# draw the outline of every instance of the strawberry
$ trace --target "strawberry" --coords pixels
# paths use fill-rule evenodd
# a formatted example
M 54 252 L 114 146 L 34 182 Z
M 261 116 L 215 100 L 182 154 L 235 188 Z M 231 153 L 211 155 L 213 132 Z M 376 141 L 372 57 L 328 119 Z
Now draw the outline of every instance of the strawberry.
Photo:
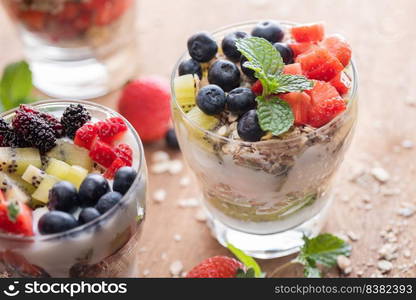
M 108 179 L 113 179 L 115 175 L 115 174 L 118 170 L 119 169 L 125 166 L 127 166 L 127 163 L 120 158 L 116 158 L 111 165 L 106 171 L 103 176 Z
M 46 273 L 43 269 L 37 266 L 32 264 L 22 255 L 16 252 L 10 250 L 6 250 L 6 251 L 2 253 L 0 251 L 0 261 L 4 262 L 8 268 L 15 270 L 20 274 L 36 278 L 43 277 L 41 278 L 50 277 L 50 275 Z
M 298 25 L 291 28 L 291 32 L 292 36 L 296 41 L 297 42 L 317 42 L 321 41 L 324 37 L 325 33 L 324 25 L 321 23 L 316 23 L 312 24 L 308 24 Z
M 26 25 L 29 29 L 30 30 L 36 31 L 40 31 L 45 28 L 46 19 L 46 15 L 44 12 L 33 10 L 29 10 L 25 11 L 21 11 L 19 15 L 19 17 Z
M 351 81 L 347 75 L 344 72 L 340 72 L 338 75 L 333 78 L 330 82 L 331 85 L 336 88 L 340 95 L 343 95 L 347 93 L 351 87 Z
M 297 75 L 302 75 L 302 69 L 300 64 L 298 63 L 292 63 L 294 64 L 289 64 L 284 66 L 283 72 L 284 74 Z
M 96 138 L 98 134 L 98 128 L 92 123 L 87 123 L 77 130 L 75 135 L 74 142 L 77 145 L 84 148 L 89 149 L 91 148 L 91 145 Z
M 299 55 L 309 51 L 310 50 L 318 47 L 315 43 L 311 42 L 304 42 L 302 43 L 290 43 L 289 46 L 292 50 L 295 58 Z
M 311 106 L 311 97 L 307 93 L 303 92 L 290 92 L 292 93 L 280 94 L 279 97 L 285 101 L 291 106 L 295 119 L 295 125 L 304 125 L 308 123 L 308 116 L 309 110 Z
M 333 35 L 324 39 L 323 43 L 322 41 L 322 46 L 325 48 L 342 63 L 343 66 L 347 66 L 349 63 L 351 59 L 352 51 L 350 45 L 346 42 L 344 38 L 338 35 Z
M 337 58 L 330 53 L 327 49 L 317 48 L 300 55 L 296 58 L 296 62 L 301 64 L 304 75 L 310 79 L 314 79 L 328 81 L 332 79 L 340 72 L 344 69 L 344 67 Z
M 132 165 L 133 157 L 133 152 L 130 146 L 126 144 L 119 144 L 114 150 L 118 158 L 119 158 L 125 162 L 126 166 L 130 166 Z
M 127 126 L 123 120 L 121 118 L 117 117 L 113 117 L 97 123 L 96 126 L 98 129 L 98 135 L 102 141 L 111 144 L 115 141 L 119 139 L 125 134 L 127 130 Z
M 193 268 L 187 275 L 187 278 L 233 278 L 237 277 L 238 270 L 244 270 L 245 268 L 243 264 L 235 259 L 229 257 L 223 256 L 214 256 L 216 257 L 209 258 L 203 261 L 198 265 Z
M 120 113 L 129 120 L 138 132 L 143 142 L 152 142 L 163 138 L 169 128 L 170 114 L 170 88 L 166 81 L 156 77 L 148 77 L 132 81 L 126 85 L 120 98 L 118 108 Z
M 324 100 L 313 105 L 309 113 L 309 119 L 308 124 L 316 128 L 322 127 L 324 125 L 328 123 L 341 113 L 346 110 L 346 104 L 343 99 L 335 98 Z
M 257 95 L 261 95 L 263 91 L 263 88 L 261 83 L 260 80 L 257 80 L 252 86 L 251 88 L 253 93 Z
M 117 157 L 116 153 L 115 152 L 110 145 L 107 144 L 101 141 L 97 138 L 96 138 L 92 144 L 89 154 L 90 157 L 96 162 L 107 168 L 109 168 L 113 162 Z
M 314 104 L 315 104 L 325 100 L 331 99 L 335 98 L 340 99 L 341 97 L 336 89 L 329 83 L 322 81 L 315 81 L 314 88 L 305 92 L 311 97 L 313 105 Z
M 0 229 L 8 233 L 16 234 L 20 234 L 26 236 L 34 236 L 32 221 L 32 210 L 26 205 L 22 203 L 13 201 L 14 202 L 9 202 L 5 200 L 2 192 L 0 190 Z

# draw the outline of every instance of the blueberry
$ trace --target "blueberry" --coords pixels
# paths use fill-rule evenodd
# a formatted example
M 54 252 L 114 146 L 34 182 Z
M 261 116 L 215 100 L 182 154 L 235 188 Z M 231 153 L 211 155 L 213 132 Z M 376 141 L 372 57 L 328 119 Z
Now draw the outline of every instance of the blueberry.
M 282 28 L 276 22 L 272 21 L 262 21 L 264 22 L 259 22 L 253 29 L 251 34 L 254 36 L 263 38 L 267 40 L 273 44 L 277 42 L 281 42 L 283 40 L 284 36 L 284 32 Z
M 165 137 L 166 143 L 168 147 L 172 149 L 177 150 L 179 149 L 179 145 L 175 131 L 172 127 L 171 129 L 169 129 Z
M 290 64 L 294 62 L 294 55 L 293 51 L 289 46 L 288 44 L 284 43 L 276 43 L 273 45 L 280 54 L 285 64 Z
M 65 181 L 61 181 L 56 183 L 49 192 L 49 199 L 48 206 L 49 210 L 56 210 L 68 212 L 73 211 L 79 204 L 79 196 L 77 190 L 73 184 L 69 182 Z
M 264 132 L 260 127 L 256 110 L 253 109 L 244 114 L 238 121 L 237 130 L 240 137 L 241 138 L 246 141 L 253 142 L 259 141 L 264 134 Z
M 116 173 L 114 178 L 113 189 L 113 190 L 118 192 L 123 195 L 126 194 L 129 189 L 137 176 L 137 173 L 133 168 L 129 167 L 121 167 Z
M 41 234 L 50 234 L 63 232 L 74 228 L 78 226 L 77 220 L 70 214 L 65 212 L 59 211 L 50 211 L 42 216 L 39 220 L 38 225 L 38 229 Z
M 221 113 L 225 109 L 226 101 L 226 96 L 224 92 L 218 85 L 211 84 L 207 85 L 200 89 L 197 95 L 196 102 L 197 106 L 207 115 L 213 115 Z
M 222 42 L 222 49 L 224 54 L 231 60 L 236 62 L 240 60 L 241 56 L 241 52 L 237 50 L 236 44 L 236 40 L 248 37 L 248 34 L 245 32 L 237 31 L 228 34 L 225 36 Z
M 242 72 L 251 80 L 256 80 L 256 77 L 254 76 L 255 72 L 254 70 L 247 68 L 244 65 L 245 62 L 248 61 L 246 57 L 242 56 L 240 62 Z
M 202 69 L 199 63 L 196 61 L 192 59 L 188 59 L 190 60 L 185 60 L 180 63 L 178 70 L 179 76 L 185 75 L 188 74 L 197 74 L 201 80 L 202 76 Z
M 214 58 L 218 50 L 218 47 L 216 42 L 210 34 L 204 32 L 200 32 L 190 37 L 187 42 L 187 45 L 190 56 L 197 62 L 207 62 Z
M 227 92 L 239 86 L 240 84 L 240 72 L 237 66 L 233 63 L 229 61 L 225 60 L 218 60 L 210 66 L 208 73 L 208 79 L 209 83 L 218 85 L 226 92 Z
M 88 207 L 86 208 L 85 208 L 81 211 L 79 216 L 78 219 L 78 223 L 81 225 L 86 224 L 90 222 L 99 217 L 100 217 L 101 214 L 100 213 L 96 208 L 92 207 Z
M 110 192 L 101 197 L 95 206 L 95 208 L 99 213 L 103 214 L 108 211 L 118 203 L 119 203 L 123 196 L 123 195 L 117 192 Z
M 105 194 L 110 191 L 110 187 L 107 180 L 103 176 L 96 174 L 90 174 L 85 178 L 80 187 L 79 192 L 80 201 L 82 207 L 94 206 L 101 197 Z
M 241 87 L 233 90 L 227 95 L 227 107 L 229 111 L 238 114 L 242 114 L 256 107 L 256 102 L 255 100 L 256 96 L 252 91 L 252 90 L 248 88 Z

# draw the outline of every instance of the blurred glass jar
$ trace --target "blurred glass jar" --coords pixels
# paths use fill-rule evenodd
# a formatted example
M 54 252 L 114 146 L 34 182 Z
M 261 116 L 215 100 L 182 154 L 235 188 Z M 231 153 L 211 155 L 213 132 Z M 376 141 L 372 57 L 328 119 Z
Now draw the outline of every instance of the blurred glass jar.
M 135 61 L 137 50 L 135 25 L 136 17 L 136 0 L 4 0 L 5 7 L 18 27 L 24 46 L 24 53 L 29 62 L 34 75 L 34 83 L 37 88 L 49 95 L 55 97 L 86 99 L 101 96 L 123 85 L 137 70 Z

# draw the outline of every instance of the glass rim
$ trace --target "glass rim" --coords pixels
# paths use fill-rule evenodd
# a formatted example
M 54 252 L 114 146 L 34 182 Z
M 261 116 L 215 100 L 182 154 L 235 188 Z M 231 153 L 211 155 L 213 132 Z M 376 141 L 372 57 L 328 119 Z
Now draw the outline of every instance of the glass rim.
M 99 226 L 102 221 L 111 217 L 126 201 L 133 190 L 131 187 L 138 184 L 142 178 L 143 174 L 139 171 L 143 168 L 144 152 L 143 144 L 138 133 L 126 118 L 125 118 L 119 113 L 103 105 L 94 102 L 81 100 L 59 99 L 51 99 L 49 100 L 43 100 L 28 104 L 26 104 L 35 107 L 56 104 L 54 105 L 76 104 L 80 104 L 92 107 L 118 117 L 121 117 L 131 131 L 139 151 L 139 163 L 137 169 L 137 174 L 136 178 L 127 192 L 123 196 L 120 202 L 102 215 L 90 222 L 74 228 L 70 230 L 59 233 L 44 235 L 25 236 L 19 235 L 14 235 L 0 232 L 0 240 L 7 240 L 13 242 L 43 242 L 58 239 L 67 236 L 77 235 L 80 232 Z M 0 117 L 4 117 L 16 112 L 19 107 L 0 113 Z
M 187 114 L 182 109 L 177 100 L 174 85 L 174 81 L 177 76 L 180 63 L 189 55 L 186 50 L 179 58 L 175 65 L 171 75 L 170 85 L 171 85 L 172 102 L 176 109 L 178 109 L 182 117 L 195 128 L 205 134 L 218 140 L 222 140 L 228 143 L 236 143 L 245 145 L 262 144 L 270 142 L 270 140 L 264 141 L 251 142 L 225 137 L 214 132 L 201 127 L 192 120 L 188 118 Z M 347 67 L 351 67 L 351 86 L 346 110 L 337 116 L 327 124 L 308 133 L 304 136 L 303 135 L 280 140 L 276 139 L 272 140 L 275 144 L 282 143 L 288 143 L 296 141 L 305 137 L 308 137 L 319 134 L 329 128 L 351 110 L 356 99 L 358 90 L 358 72 L 356 67 L 354 58 L 352 57 L 349 65 L 344 68 L 343 73 Z M 241 27 L 254 25 L 263 20 L 251 20 L 221 27 L 211 32 L 210 33 L 216 38 L 221 34 L 229 30 L 234 29 L 238 30 Z M 273 20 L 286 26 L 293 26 L 299 24 L 299 23 L 287 21 L 281 21 Z

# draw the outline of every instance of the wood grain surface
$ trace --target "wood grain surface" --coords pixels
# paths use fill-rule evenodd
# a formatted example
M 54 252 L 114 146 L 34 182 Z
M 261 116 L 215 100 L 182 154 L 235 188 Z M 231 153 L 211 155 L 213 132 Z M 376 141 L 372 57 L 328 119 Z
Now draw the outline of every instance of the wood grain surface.
M 299 0 L 283 1 L 261 0 L 213 0 L 209 1 L 193 0 L 139 0 L 138 15 L 140 48 L 138 53 L 140 76 L 157 74 L 168 78 L 176 60 L 184 50 L 188 36 L 199 30 L 213 30 L 219 27 L 241 21 L 256 19 L 276 19 L 302 22 L 325 21 L 329 32 L 339 32 L 345 35 L 352 45 L 359 72 L 359 121 L 354 141 L 345 159 L 336 182 L 336 198 L 325 231 L 349 237 L 353 247 L 351 276 L 416 276 L 416 215 L 405 217 L 399 214 L 407 206 L 409 212 L 416 204 L 416 147 L 411 147 L 410 141 L 416 142 L 416 39 L 415 20 L 416 2 L 412 0 L 335 0 Z M 196 196 L 198 192 L 193 182 L 189 187 L 182 187 L 179 183 L 182 177 L 190 175 L 190 171 L 185 170 L 178 175 L 150 175 L 150 186 L 147 217 L 139 251 L 140 267 L 138 276 L 161 277 L 170 276 L 169 266 L 176 260 L 182 261 L 184 272 L 203 259 L 214 255 L 229 254 L 211 236 L 205 224 L 196 220 L 198 208 L 180 208 L 177 203 L 182 199 Z M 22 50 L 16 32 L 0 8 L 0 69 L 6 64 L 22 57 Z M 377 268 L 381 248 L 386 242 L 398 247 L 392 260 L 393 269 L 383 275 Z M 390 179 L 381 185 L 370 173 L 374 167 L 381 167 L 390 174 Z M 270 272 L 289 259 L 285 258 L 260 262 L 265 271 Z M 160 188 L 167 190 L 167 199 L 162 203 L 155 203 L 152 199 L 153 191 Z M 117 92 L 95 101 L 115 108 L 118 97 Z M 163 142 L 145 146 L 148 165 L 153 151 L 166 149 Z M 170 152 L 173 158 L 181 159 L 181 153 Z M 346 276 L 333 271 L 329 276 Z

